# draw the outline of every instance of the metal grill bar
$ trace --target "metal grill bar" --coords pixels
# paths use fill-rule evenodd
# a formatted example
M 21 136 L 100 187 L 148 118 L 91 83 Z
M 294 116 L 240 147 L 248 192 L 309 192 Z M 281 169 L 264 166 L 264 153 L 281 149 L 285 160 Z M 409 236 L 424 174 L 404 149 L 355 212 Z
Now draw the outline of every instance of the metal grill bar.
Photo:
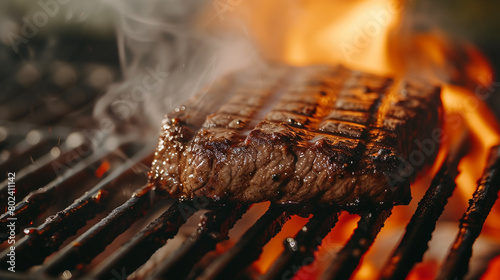
M 422 257 L 428 247 L 427 243 L 431 239 L 436 223 L 454 190 L 456 186 L 455 179 L 459 173 L 457 168 L 460 161 L 467 151 L 468 143 L 468 132 L 464 132 L 457 137 L 449 149 L 446 159 L 441 165 L 424 196 L 419 202 L 418 207 L 407 226 L 405 234 L 397 247 L 382 269 L 380 279 L 401 279 L 405 278 L 414 265 L 422 260 Z
M 35 265 L 42 263 L 47 256 L 56 251 L 65 239 L 75 234 L 78 229 L 85 225 L 86 221 L 94 217 L 96 212 L 100 212 L 104 208 L 102 204 L 107 198 L 107 192 L 100 190 L 96 192 L 90 192 L 88 197 L 83 201 L 78 201 L 65 210 L 60 212 L 39 227 L 24 229 L 25 237 L 19 241 L 16 247 L 16 254 L 25 261 L 19 263 L 16 268 L 19 271 L 24 271 Z M 4 251 L 0 259 L 2 261 L 1 268 L 6 269 L 9 265 L 5 263 L 8 261 L 7 251 Z
M 495 202 L 498 197 L 498 193 L 500 189 L 500 146 L 496 146 L 491 149 L 489 156 L 488 163 L 475 191 L 472 198 L 469 202 L 469 206 L 460 221 L 459 228 L 459 232 L 447 258 L 441 269 L 437 279 L 461 279 L 467 273 L 469 260 L 472 254 L 472 246 L 482 229 L 484 223 Z
M 93 155 L 73 167 L 59 177 L 42 188 L 32 192 L 16 205 L 12 215 L 7 212 L 0 216 L 0 226 L 5 226 L 9 223 L 8 218 L 11 216 L 15 216 L 18 221 L 17 231 L 21 226 L 25 226 L 29 224 L 37 217 L 42 214 L 47 210 L 57 197 L 58 193 L 58 189 L 68 187 L 68 182 L 81 182 L 87 175 L 86 169 L 91 165 L 97 163 L 110 155 L 111 154 L 95 153 Z M 0 233 L 0 242 L 5 241 L 8 236 L 6 233 Z M 16 194 L 17 195 L 23 198 L 22 194 Z
M 312 262 L 314 259 L 313 254 L 319 245 L 321 245 L 323 239 L 330 231 L 334 227 L 338 220 L 339 213 L 332 213 L 332 209 L 320 209 L 296 235 L 295 238 L 288 238 L 284 240 L 285 251 L 280 256 L 266 274 L 260 280 L 283 279 L 283 278 L 290 279 L 298 271 L 300 267 L 306 264 L 309 258 Z
M 259 256 L 262 251 L 265 244 L 280 231 L 285 222 L 290 218 L 289 214 L 276 205 L 272 205 L 269 209 L 240 239 L 230 250 L 221 256 L 205 269 L 204 273 L 197 279 L 233 279 L 254 260 Z
M 29 192 L 37 189 L 56 179 L 58 175 L 54 167 L 60 166 L 64 166 L 64 163 L 70 154 L 81 149 L 85 146 L 87 147 L 89 156 L 92 152 L 92 145 L 81 144 L 74 148 L 69 149 L 65 143 L 61 148 L 61 154 L 56 159 L 48 153 L 33 164 L 28 166 L 16 173 L 16 187 L 18 197 L 25 197 Z M 3 207 L 8 188 L 7 184 L 3 183 L 0 186 L 0 198 Z M 13 168 L 10 165 L 9 168 Z
M 193 233 L 191 237 L 184 242 L 181 247 L 160 265 L 161 269 L 155 273 L 152 279 L 163 279 L 167 278 L 178 279 L 183 279 L 191 272 L 191 268 L 208 252 L 214 250 L 217 243 L 227 238 L 228 232 L 248 209 L 248 206 L 239 204 L 238 205 L 228 204 L 214 211 L 211 211 L 203 215 L 197 231 Z
M 358 265 L 363 255 L 370 247 L 374 241 L 378 233 L 383 226 L 385 221 L 391 214 L 391 209 L 386 210 L 375 210 L 372 212 L 367 212 L 362 215 L 358 223 L 358 226 L 349 240 L 337 255 L 331 265 L 322 276 L 321 279 L 348 279 Z
M 25 256 L 24 261 L 19 263 L 17 267 L 18 271 L 23 271 L 35 265 L 42 263 L 47 256 L 56 251 L 65 240 L 76 233 L 76 231 L 85 225 L 87 221 L 103 210 L 111 199 L 107 193 L 113 193 L 120 184 L 112 184 L 113 181 L 123 182 L 131 176 L 133 166 L 146 159 L 150 159 L 149 149 L 145 149 L 133 158 L 126 162 L 113 172 L 106 177 L 92 189 L 83 195 L 67 208 L 50 217 L 41 225 L 35 228 L 25 230 L 26 236 L 16 244 L 16 255 Z M 7 252 L 2 252 L 0 259 L 2 262 L 0 268 L 6 268 L 6 262 L 8 259 Z M 41 201 L 29 201 L 34 204 L 33 208 L 35 212 L 41 206 L 36 203 L 43 203 L 43 196 Z
M 110 160 L 118 158 L 116 151 L 110 152 L 101 148 L 84 160 L 80 162 L 55 179 L 44 187 L 32 192 L 14 207 L 16 208 L 11 212 L 6 212 L 0 216 L 0 226 L 6 226 L 9 222 L 8 218 L 12 216 L 16 216 L 18 226 L 16 230 L 20 230 L 21 226 L 25 226 L 33 222 L 33 220 L 41 215 L 61 196 L 62 192 L 74 192 L 72 189 L 75 184 L 83 185 L 86 180 L 89 179 L 89 167 L 96 166 L 106 160 Z M 134 161 L 143 160 L 146 155 L 139 153 L 136 157 L 125 163 L 120 166 L 112 166 L 112 168 L 119 171 L 113 172 L 113 176 L 99 182 L 99 178 L 92 177 L 98 186 L 104 184 L 111 182 L 112 178 L 116 178 L 122 173 L 126 171 Z M 8 236 L 5 231 L 0 234 L 0 242 L 5 241 Z M 16 183 L 16 196 L 23 196 L 17 192 L 17 181 Z M 121 148 L 127 148 L 128 144 L 124 144 Z M 136 147 L 132 150 L 136 151 Z M 143 158 L 136 158 L 138 156 Z M 30 180 L 34 180 L 32 177 Z

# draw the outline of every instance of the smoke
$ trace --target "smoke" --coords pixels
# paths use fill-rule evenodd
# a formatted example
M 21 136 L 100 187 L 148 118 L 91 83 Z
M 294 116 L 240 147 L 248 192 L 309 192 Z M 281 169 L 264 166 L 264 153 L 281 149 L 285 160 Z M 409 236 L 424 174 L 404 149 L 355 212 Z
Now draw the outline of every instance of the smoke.
M 243 66 L 253 58 L 247 54 L 252 51 L 252 46 L 244 36 L 236 36 L 212 30 L 199 19 L 205 17 L 211 2 L 200 0 L 149 0 L 145 1 L 125 0 L 101 0 L 114 12 L 118 45 L 123 81 L 112 86 L 103 98 L 99 100 L 94 109 L 94 117 L 99 118 L 111 118 L 119 131 L 131 126 L 145 128 L 156 132 L 165 113 L 180 105 L 186 99 L 210 85 L 216 79 L 235 69 Z

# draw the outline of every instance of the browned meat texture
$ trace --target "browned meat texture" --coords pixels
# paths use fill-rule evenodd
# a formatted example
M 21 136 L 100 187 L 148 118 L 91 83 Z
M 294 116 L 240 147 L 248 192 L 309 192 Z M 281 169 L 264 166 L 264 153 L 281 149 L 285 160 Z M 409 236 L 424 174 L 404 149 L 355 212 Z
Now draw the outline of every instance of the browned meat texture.
M 185 105 L 169 113 L 162 124 L 161 134 L 149 178 L 154 184 L 174 197 L 187 197 L 204 196 L 211 199 L 253 203 L 267 200 L 280 203 L 314 203 L 334 205 L 344 208 L 368 205 L 390 205 L 407 203 L 410 198 L 410 182 L 414 176 L 408 170 L 419 170 L 428 162 L 432 161 L 436 151 L 426 151 L 426 158 L 413 163 L 407 160 L 412 152 L 420 154 L 421 142 L 432 139 L 432 131 L 440 126 L 441 103 L 438 88 L 404 80 L 395 80 L 338 67 L 317 66 L 301 67 L 274 66 L 234 74 L 187 101 Z

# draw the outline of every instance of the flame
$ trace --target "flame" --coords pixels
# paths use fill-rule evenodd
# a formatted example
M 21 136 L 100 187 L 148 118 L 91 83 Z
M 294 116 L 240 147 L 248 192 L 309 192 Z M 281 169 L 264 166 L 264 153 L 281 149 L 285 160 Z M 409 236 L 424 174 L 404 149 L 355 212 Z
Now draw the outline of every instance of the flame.
M 285 44 L 284 59 L 294 64 L 301 65 L 324 63 L 341 63 L 359 69 L 380 73 L 387 73 L 391 68 L 388 57 L 388 38 L 392 27 L 397 26 L 401 8 L 396 1 L 363 1 L 356 4 L 342 2 L 342 6 L 332 16 L 331 1 L 323 1 L 309 2 L 306 8 L 309 12 L 304 14 L 295 23 L 296 29 L 291 32 Z M 330 20 L 335 17 L 335 21 Z
M 394 72 L 389 52 L 390 48 L 388 44 L 391 31 L 399 26 L 403 7 L 400 0 L 342 1 L 323 0 L 309 1 L 296 1 L 292 3 L 287 0 L 268 1 L 264 0 L 245 1 L 235 12 L 236 18 L 244 21 L 249 28 L 249 33 L 256 41 L 260 52 L 269 59 L 295 65 L 322 64 L 343 64 L 353 68 L 386 75 Z

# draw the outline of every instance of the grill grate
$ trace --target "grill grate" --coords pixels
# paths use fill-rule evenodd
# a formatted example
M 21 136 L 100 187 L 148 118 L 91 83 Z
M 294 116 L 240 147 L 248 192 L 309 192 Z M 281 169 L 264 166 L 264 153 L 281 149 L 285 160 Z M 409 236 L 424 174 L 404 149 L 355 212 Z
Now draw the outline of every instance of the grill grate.
M 330 231 L 334 227 L 338 220 L 338 212 L 333 214 L 331 209 L 320 209 L 296 235 L 294 238 L 288 238 L 284 240 L 285 251 L 283 252 L 270 269 L 261 279 L 276 279 L 284 277 L 289 278 L 297 271 L 299 267 L 314 260 L 313 255 L 316 248 L 321 244 L 322 240 Z
M 435 230 L 436 222 L 443 212 L 449 198 L 452 194 L 456 186 L 454 180 L 458 173 L 457 169 L 462 153 L 461 148 L 466 146 L 464 140 L 459 140 L 457 144 L 458 148 L 448 156 L 447 160 L 442 164 L 423 198 L 420 202 L 406 229 L 406 233 L 383 269 L 381 279 L 401 279 L 405 277 L 416 263 L 421 261 L 424 254 L 428 248 L 427 244 L 432 237 L 432 232 Z
M 159 200 L 150 186 L 143 187 L 122 205 L 61 250 L 56 252 L 62 243 L 99 212 L 103 210 L 101 205 L 109 202 L 110 182 L 120 177 L 126 178 L 131 166 L 143 159 L 152 157 L 140 154 L 110 174 L 92 189 L 64 210 L 51 217 L 38 227 L 25 230 L 25 237 L 16 244 L 16 256 L 21 260 L 15 268 L 23 271 L 42 263 L 46 257 L 55 252 L 53 256 L 41 266 L 28 271 L 30 275 L 55 277 L 89 262 L 120 234 L 145 215 L 151 206 Z M 263 247 L 282 227 L 291 215 L 274 205 L 250 228 L 230 250 L 217 259 L 202 272 L 190 271 L 207 252 L 215 249 L 215 245 L 226 238 L 229 230 L 247 210 L 247 205 L 222 205 L 204 214 L 199 229 L 194 232 L 175 253 L 165 259 L 151 278 L 225 279 L 229 277 L 235 277 L 258 257 Z M 448 161 L 436 176 L 409 224 L 405 236 L 382 272 L 381 279 L 403 279 L 416 262 L 420 261 L 437 219 L 453 189 L 456 168 L 450 168 Z M 179 227 L 187 221 L 181 206 L 193 208 L 192 202 L 182 202 L 176 201 L 161 215 L 115 252 L 102 264 L 89 273 L 95 279 L 110 279 L 125 267 L 124 274 L 129 275 L 141 265 L 160 247 L 177 234 Z M 492 151 L 487 170 L 480 183 L 468 210 L 459 224 L 461 229 L 456 242 L 442 269 L 440 277 L 444 279 L 462 277 L 465 273 L 473 242 L 478 235 L 484 221 L 496 198 L 498 183 L 499 149 Z M 313 257 L 315 249 L 338 220 L 338 214 L 321 208 L 295 237 L 284 240 L 285 250 L 262 279 L 290 278 L 298 270 L 297 266 L 307 264 L 304 259 Z M 363 213 L 354 233 L 324 275 L 322 279 L 348 279 L 376 237 L 385 220 L 390 214 L 390 210 Z M 30 201 L 29 205 L 38 211 L 44 203 L 42 199 Z M 15 209 L 22 214 L 28 202 L 24 201 Z M 4 251 L 0 262 L 5 270 L 8 259 Z
M 459 226 L 460 230 L 440 273 L 437 278 L 440 279 L 452 279 L 461 278 L 467 271 L 468 263 L 472 253 L 472 245 L 479 235 L 483 225 L 497 198 L 500 187 L 500 178 L 498 174 L 500 166 L 500 148 L 496 147 L 491 150 L 485 171 L 473 195 L 473 197 L 469 202 L 469 207 L 461 219 Z
M 88 279 L 115 279 L 132 273 L 148 262 L 154 253 L 176 236 L 192 215 L 202 208 L 204 212 L 198 226 L 180 246 L 146 273 L 149 279 L 216 279 L 251 278 L 255 276 L 248 268 L 261 254 L 265 245 L 280 231 L 292 215 L 279 206 L 273 205 L 226 251 L 205 265 L 204 258 L 216 249 L 217 244 L 227 239 L 230 231 L 251 206 L 230 204 L 213 205 L 191 201 L 173 201 L 146 183 L 145 166 L 151 162 L 154 144 L 136 141 L 141 138 L 134 134 L 126 138 L 113 136 L 118 144 L 111 148 L 104 144 L 95 147 L 85 142 L 70 141 L 80 133 L 59 124 L 49 131 L 48 126 L 31 125 L 21 126 L 14 123 L 14 119 L 2 120 L 1 129 L 9 132 L 0 144 L 9 155 L 1 164 L 10 168 L 15 160 L 11 157 L 24 158 L 39 154 L 32 164 L 16 167 L 16 197 L 26 197 L 17 203 L 13 213 L 16 218 L 16 274 L 7 272 L 9 258 L 7 241 L 10 236 L 5 230 L 0 233 L 3 251 L 0 256 L 0 278 L 36 279 L 77 278 L 84 275 Z M 380 279 L 403 279 L 423 256 L 437 221 L 455 187 L 454 180 L 458 173 L 457 166 L 462 154 L 462 146 L 453 150 L 441 167 L 407 227 L 405 235 L 382 270 Z M 473 243 L 480 233 L 483 223 L 496 200 L 499 186 L 500 148 L 496 147 L 491 152 L 487 167 L 467 210 L 460 222 L 458 236 L 440 272 L 439 279 L 461 278 L 466 273 Z M 284 250 L 260 279 L 290 279 L 300 268 L 314 261 L 314 253 L 337 222 L 341 213 L 332 209 L 316 208 L 306 224 L 295 236 L 284 239 Z M 356 229 L 324 273 L 321 279 L 349 279 L 393 210 L 389 209 L 375 210 L 361 214 Z M 85 146 L 92 147 L 67 168 L 54 170 L 54 166 L 67 165 L 67 157 Z M 7 208 L 8 181 L 3 181 L 0 187 L 0 201 L 2 207 Z M 39 133 L 37 143 L 18 142 L 31 133 Z M 7 228 L 11 214 L 5 213 L 0 218 L 0 228 Z M 39 108 L 38 112 L 45 115 L 49 109 Z M 58 147 L 58 153 L 54 154 L 53 147 Z M 37 119 L 35 115 L 25 119 Z

